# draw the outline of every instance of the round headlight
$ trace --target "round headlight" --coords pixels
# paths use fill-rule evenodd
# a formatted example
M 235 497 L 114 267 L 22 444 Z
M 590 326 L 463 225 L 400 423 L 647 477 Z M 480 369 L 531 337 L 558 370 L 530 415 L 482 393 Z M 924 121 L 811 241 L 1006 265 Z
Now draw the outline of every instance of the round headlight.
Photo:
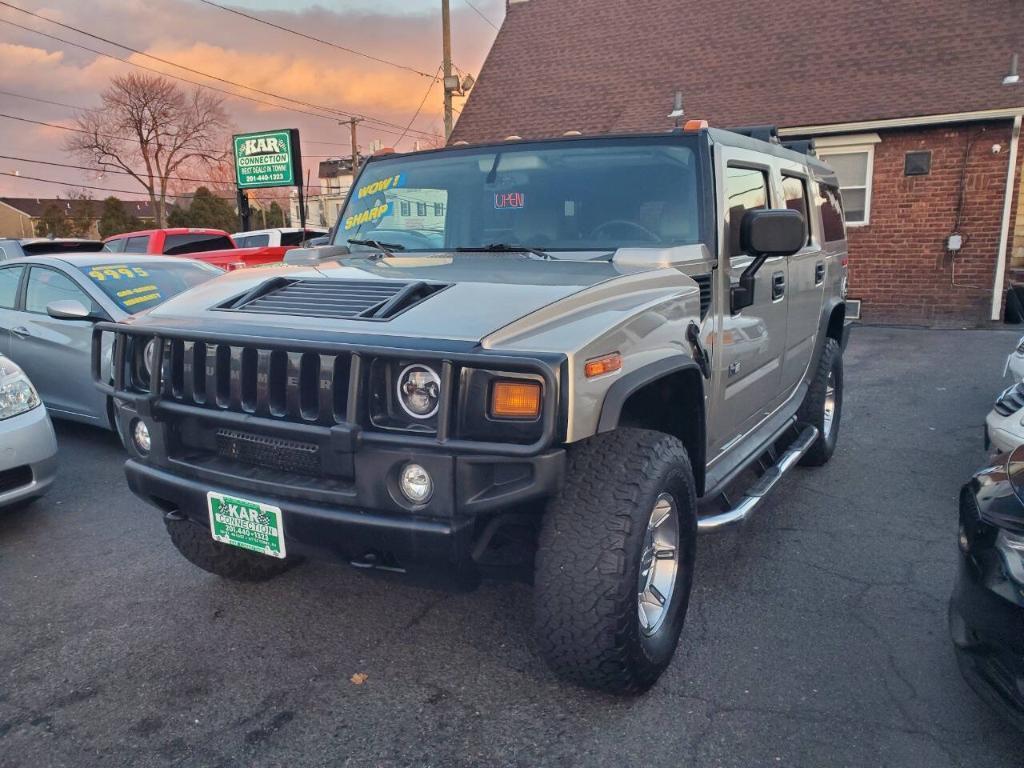
M 399 478 L 399 486 L 404 496 L 411 502 L 415 504 L 424 504 L 431 498 L 433 491 L 433 484 L 431 476 L 422 466 L 410 462 L 402 468 Z
M 410 416 L 416 419 L 426 419 L 435 415 L 439 406 L 441 380 L 439 374 L 430 367 L 420 364 L 407 365 L 398 378 L 398 399 L 404 411 Z
M 132 426 L 132 434 L 135 445 L 141 454 L 148 454 L 152 447 L 151 438 L 148 428 L 144 422 L 140 419 L 136 419 Z

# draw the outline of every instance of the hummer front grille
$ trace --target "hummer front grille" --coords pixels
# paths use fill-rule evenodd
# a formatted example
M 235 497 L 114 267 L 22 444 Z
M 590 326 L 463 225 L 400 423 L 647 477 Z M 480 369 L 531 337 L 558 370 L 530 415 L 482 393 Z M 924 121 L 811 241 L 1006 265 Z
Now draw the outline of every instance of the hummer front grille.
M 165 345 L 162 376 L 162 395 L 179 402 L 211 409 L 327 426 L 345 422 L 352 354 L 326 354 L 184 340 L 170 340 Z

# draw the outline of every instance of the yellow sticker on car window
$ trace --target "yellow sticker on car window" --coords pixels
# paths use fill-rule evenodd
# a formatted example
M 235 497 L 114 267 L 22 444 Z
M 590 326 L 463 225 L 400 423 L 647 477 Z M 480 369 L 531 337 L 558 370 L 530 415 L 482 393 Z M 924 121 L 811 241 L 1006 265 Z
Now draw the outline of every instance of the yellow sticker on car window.
M 398 188 L 404 185 L 404 178 L 403 174 L 396 174 L 396 175 L 384 178 L 363 186 L 357 192 L 357 198 L 360 199 L 391 189 Z
M 103 265 L 92 267 L 88 273 L 89 277 L 94 280 L 102 282 L 108 279 L 123 279 L 144 278 L 149 277 L 149 273 L 145 270 L 139 267 L 130 267 L 126 265 Z
M 389 209 L 390 203 L 380 203 L 360 213 L 348 217 L 345 222 L 344 229 L 349 230 L 353 228 L 370 222 L 374 222 L 385 216 Z

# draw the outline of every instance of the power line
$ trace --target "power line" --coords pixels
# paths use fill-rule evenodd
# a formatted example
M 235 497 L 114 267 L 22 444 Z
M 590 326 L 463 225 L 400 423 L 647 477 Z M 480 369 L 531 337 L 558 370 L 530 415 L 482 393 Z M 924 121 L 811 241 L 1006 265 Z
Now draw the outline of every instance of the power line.
M 62 107 L 75 110 L 87 110 L 87 107 L 50 100 L 40 98 L 5 90 L 0 90 L 0 95 L 5 95 L 50 105 Z M 305 144 L 319 144 L 335 146 L 348 146 L 348 143 L 333 141 L 313 140 L 303 137 L 301 141 Z M 329 118 L 333 122 L 336 118 Z
M 77 110 L 84 110 L 88 108 L 82 106 L 69 104 L 62 102 L 54 101 L 26 95 L 4 90 L 0 90 L 0 95 L 4 95 L 28 100 L 40 103 Z
M 8 171 L 0 171 L 0 176 L 5 176 L 33 181 L 40 181 L 46 184 L 56 184 L 77 189 L 91 189 L 97 191 L 107 191 L 121 195 L 135 195 L 150 200 L 150 194 L 132 189 L 118 189 L 108 186 L 96 186 L 92 184 L 80 184 L 73 181 L 62 181 L 58 179 L 44 178 L 37 176 L 26 176 L 22 174 Z M 215 189 L 207 189 L 213 197 L 225 200 L 234 200 L 234 193 L 223 193 Z M 176 200 L 196 197 L 195 193 L 183 193 L 179 195 L 168 194 L 167 197 Z M 272 200 L 272 196 L 262 198 L 258 196 L 252 196 L 261 201 Z M 249 189 L 250 193 L 255 190 Z
M 198 0 L 207 5 L 245 18 L 258 23 L 340 50 L 400 69 L 414 73 L 420 76 L 435 79 L 437 76 L 394 61 L 385 59 L 298 31 L 239 10 L 221 5 L 210 0 Z
M 0 5 L 85 36 L 128 51 L 152 60 L 219 82 L 305 107 L 333 113 L 346 117 L 361 117 L 371 123 L 401 129 L 403 126 L 381 119 L 360 115 L 336 108 L 323 106 L 281 95 L 204 72 L 145 52 L 141 50 L 44 16 L 12 4 L 4 0 L 0 0 Z M 157 71 L 159 74 L 172 77 L 233 96 L 244 98 L 262 103 L 267 103 L 239 94 L 219 89 L 162 72 Z M 124 59 L 97 51 L 91 52 L 117 59 L 131 65 L 146 68 Z M 302 112 L 280 104 L 268 103 L 279 109 L 290 109 Z M 54 36 L 25 27 L 20 28 L 50 37 Z M 84 46 L 62 39 L 61 42 L 83 48 Z M 314 115 L 322 118 L 327 116 L 321 115 Z M 21 26 L 10 22 L 6 22 L 16 26 Z M 433 133 L 428 136 L 437 137 Z M 425 133 L 420 130 L 415 133 Z
M 488 24 L 497 31 L 500 31 L 499 26 L 496 24 L 469 0 L 464 0 L 465 4 L 468 6 Z M 200 0 L 203 2 L 207 2 L 207 0 Z
M 100 169 L 88 166 L 14 156 L 0 155 L 0 159 L 9 160 L 20 162 L 96 172 L 103 174 L 113 174 L 135 176 L 128 171 L 104 168 Z M 205 179 L 174 176 L 167 179 L 182 182 L 192 182 L 210 184 L 229 183 L 230 180 Z
M 419 115 L 431 92 L 436 81 L 436 79 L 431 81 L 419 105 L 402 134 L 395 143 L 396 145 L 402 141 L 413 124 Z M 443 65 L 438 67 L 437 73 L 440 73 Z
M 4 118 L 32 124 L 71 132 L 93 134 L 78 128 L 3 113 L 0 113 L 0 118 Z M 191 149 L 197 151 L 220 152 L 225 150 L 221 149 L 208 147 L 197 147 L 187 146 L 186 149 Z M 303 153 L 303 157 L 314 158 L 332 158 L 337 157 L 337 154 L 324 155 Z M 124 137 L 107 134 L 95 134 L 102 138 L 123 139 Z

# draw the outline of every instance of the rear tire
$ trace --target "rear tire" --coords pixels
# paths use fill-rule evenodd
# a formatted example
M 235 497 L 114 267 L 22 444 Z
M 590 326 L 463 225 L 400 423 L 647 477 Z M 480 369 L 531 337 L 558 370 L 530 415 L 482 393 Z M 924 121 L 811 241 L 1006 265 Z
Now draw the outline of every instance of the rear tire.
M 176 520 L 165 517 L 165 524 L 173 544 L 189 562 L 208 572 L 229 580 L 245 582 L 260 582 L 269 580 L 283 573 L 294 564 L 287 559 L 279 559 L 254 553 L 213 540 L 208 529 L 187 520 Z
M 826 338 L 810 387 L 798 413 L 798 422 L 815 426 L 820 435 L 799 463 L 805 466 L 821 466 L 828 462 L 834 452 L 838 437 L 842 411 L 843 377 L 842 351 L 839 342 L 831 338 Z
M 535 568 L 535 613 L 537 638 L 542 654 L 557 675 L 582 685 L 616 694 L 638 694 L 653 685 L 672 659 L 686 615 L 692 583 L 697 529 L 695 485 L 687 451 L 678 439 L 658 432 L 627 427 L 590 439 L 570 449 L 567 477 L 561 492 L 549 503 L 541 530 Z M 660 543 L 653 536 L 671 523 L 676 543 L 675 571 L 658 572 L 671 558 L 663 557 L 673 536 Z M 659 608 L 649 598 L 666 598 L 657 615 Z M 668 507 L 669 513 L 656 522 Z

